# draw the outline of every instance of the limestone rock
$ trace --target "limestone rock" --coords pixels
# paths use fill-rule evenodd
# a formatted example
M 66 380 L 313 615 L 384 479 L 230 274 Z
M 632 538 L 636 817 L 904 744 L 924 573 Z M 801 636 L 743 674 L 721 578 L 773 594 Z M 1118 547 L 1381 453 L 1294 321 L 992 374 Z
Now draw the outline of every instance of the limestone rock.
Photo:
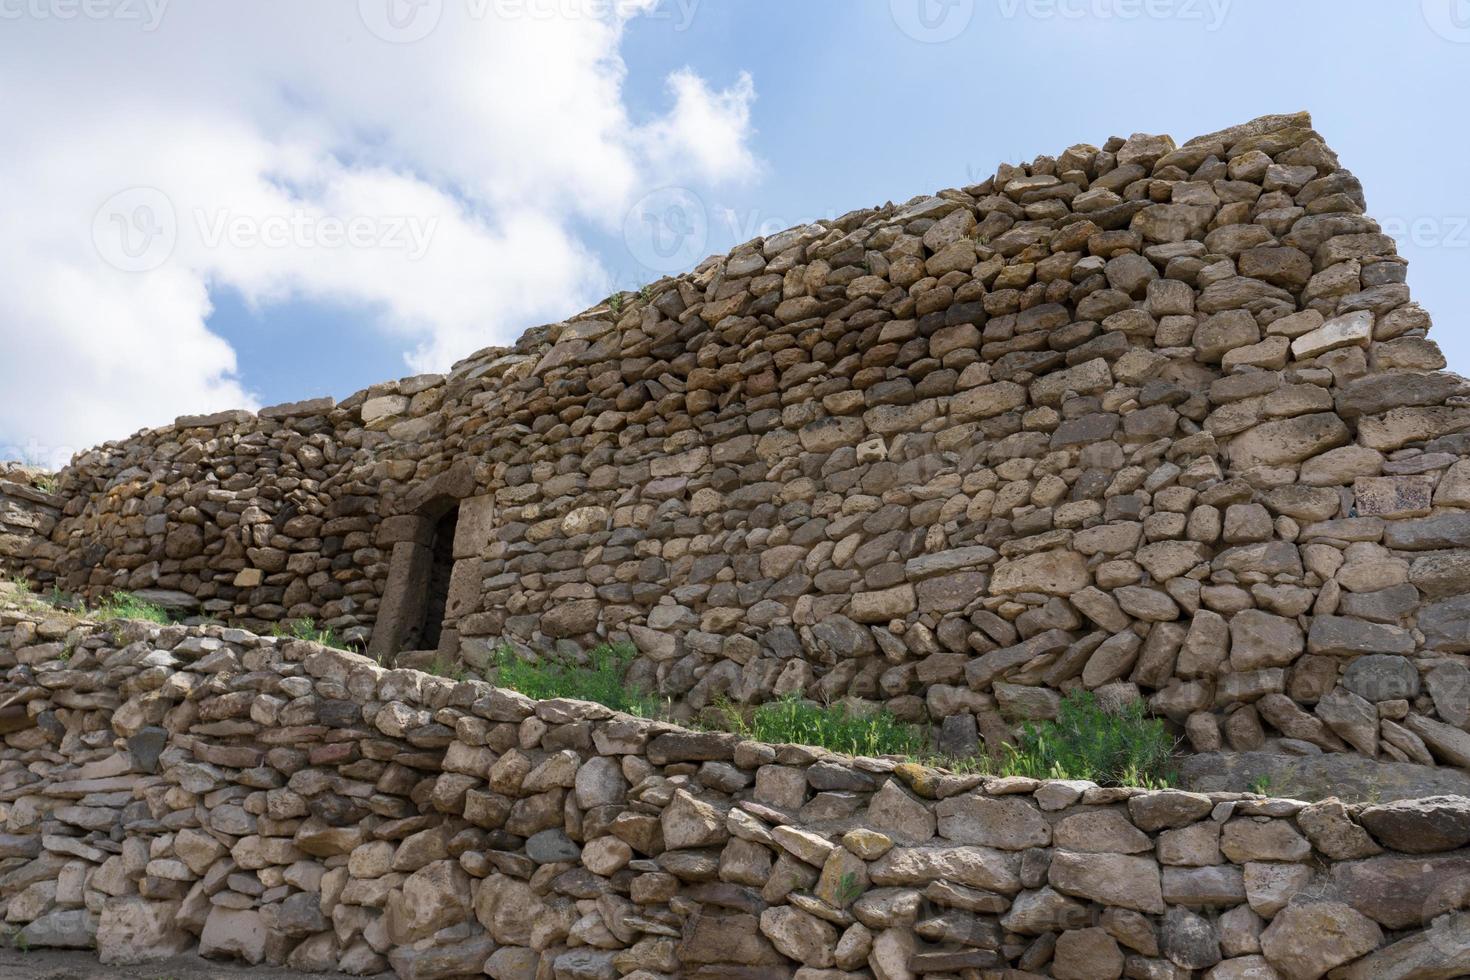
M 1332 902 L 1317 902 L 1290 906 L 1280 912 L 1261 935 L 1261 947 L 1266 960 L 1288 980 L 1306 980 L 1322 976 L 1334 967 L 1350 962 L 1374 950 L 1382 943 L 1383 935 L 1377 924 L 1347 906 Z
M 1059 850 L 1054 852 L 1047 879 L 1057 892 L 1149 914 L 1162 914 L 1165 909 L 1162 895 L 1158 865 L 1152 859 L 1118 854 L 1085 854 Z
M 1362 825 L 1381 844 L 1388 848 L 1405 853 L 1430 853 L 1453 850 L 1470 843 L 1470 798 L 1441 796 L 1412 800 L 1402 800 L 1368 807 L 1358 816 Z

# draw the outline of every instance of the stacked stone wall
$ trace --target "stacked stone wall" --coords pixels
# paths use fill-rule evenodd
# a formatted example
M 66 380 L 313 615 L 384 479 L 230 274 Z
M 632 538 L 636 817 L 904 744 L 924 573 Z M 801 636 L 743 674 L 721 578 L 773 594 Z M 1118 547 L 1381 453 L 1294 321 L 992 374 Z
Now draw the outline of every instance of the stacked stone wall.
M 264 630 L 292 619 L 311 619 L 363 643 L 370 633 L 386 573 L 386 558 L 377 547 L 379 463 L 372 448 L 387 436 L 363 428 L 352 399 L 337 407 L 330 398 L 263 409 L 259 414 L 239 411 L 180 418 L 174 424 L 82 453 L 56 477 L 62 515 L 52 523 L 49 548 L 25 564 L 26 575 L 43 588 L 56 587 L 95 602 L 119 591 L 137 593 L 179 615 L 212 618 Z
M 0 913 L 21 946 L 95 948 L 107 964 L 134 964 L 194 949 L 209 957 L 420 980 L 490 975 L 498 980 L 776 980 L 895 980 L 899 978 L 1319 978 L 1448 977 L 1470 971 L 1470 914 L 1463 911 L 1470 801 L 1459 796 L 1393 803 L 1302 802 L 1243 794 L 1100 788 L 1092 783 L 958 775 L 886 759 L 846 757 L 625 717 L 584 701 L 533 701 L 487 684 L 383 667 L 359 655 L 228 628 L 84 623 L 0 603 Z
M 881 704 L 904 719 L 932 726 L 957 755 L 1005 739 L 1020 720 L 1052 716 L 1063 693 L 1080 687 L 1147 701 L 1198 749 L 1356 755 L 1418 765 L 1470 762 L 1470 408 L 1464 380 L 1448 372 L 1392 241 L 1367 214 L 1363 190 L 1303 115 L 1269 117 L 1186 142 L 1141 133 L 1008 167 L 984 182 L 759 238 L 697 268 L 460 362 L 448 375 L 385 383 L 337 405 L 189 420 L 80 457 L 60 478 L 68 504 L 35 577 L 78 589 L 162 587 L 200 598 L 205 613 L 251 626 L 311 614 L 390 660 L 414 649 L 434 519 L 460 508 L 440 651 L 482 668 L 505 643 L 532 654 L 631 639 L 642 655 L 632 678 L 691 714 L 719 697 L 746 704 L 789 694 Z
M 44 474 L 36 469 L 13 464 L 0 463 L 0 574 L 23 579 L 28 568 L 53 561 L 59 549 L 49 540 L 58 522 L 64 501 L 51 492 Z

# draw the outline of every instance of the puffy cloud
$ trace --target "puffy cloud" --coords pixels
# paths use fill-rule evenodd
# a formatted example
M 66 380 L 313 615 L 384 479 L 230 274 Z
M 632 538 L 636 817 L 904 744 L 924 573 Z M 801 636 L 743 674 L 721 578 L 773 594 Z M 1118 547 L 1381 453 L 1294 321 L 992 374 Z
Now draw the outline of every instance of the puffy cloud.
M 364 329 L 402 345 L 408 370 L 439 370 L 478 347 L 511 341 L 523 327 L 561 316 L 606 294 L 611 277 L 578 232 L 592 226 L 617 235 L 633 202 L 661 186 L 743 180 L 759 171 L 749 146 L 754 85 L 745 73 L 721 89 L 686 68 L 669 75 L 667 112 L 635 123 L 627 109 L 621 45 L 627 17 L 678 18 L 693 11 L 648 0 L 363 0 L 353 3 L 104 0 L 74 8 L 54 0 L 29 0 L 0 36 L 0 114 L 8 149 L 0 158 L 0 342 L 7 364 L 0 390 L 0 456 L 22 451 L 54 463 L 71 451 L 188 413 L 253 406 L 228 343 L 208 330 L 210 288 L 227 285 L 258 306 L 306 299 L 365 310 Z M 54 15 L 65 8 L 91 12 L 63 20 Z

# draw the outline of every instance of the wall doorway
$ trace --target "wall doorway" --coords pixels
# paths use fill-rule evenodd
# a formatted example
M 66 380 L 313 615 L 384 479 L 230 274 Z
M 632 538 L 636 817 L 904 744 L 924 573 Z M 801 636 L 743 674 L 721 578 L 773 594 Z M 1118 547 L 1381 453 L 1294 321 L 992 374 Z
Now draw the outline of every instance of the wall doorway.
M 428 574 L 424 583 L 423 617 L 417 631 L 418 637 L 411 647 L 422 650 L 437 650 L 440 646 L 455 559 L 454 546 L 460 509 L 456 504 L 436 521 L 430 546 L 431 560 Z

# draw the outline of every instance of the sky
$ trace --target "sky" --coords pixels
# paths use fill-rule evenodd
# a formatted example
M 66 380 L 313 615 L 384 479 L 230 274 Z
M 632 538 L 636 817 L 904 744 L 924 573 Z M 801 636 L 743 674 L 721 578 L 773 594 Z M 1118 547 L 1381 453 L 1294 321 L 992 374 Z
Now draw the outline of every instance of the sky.
M 1470 376 L 1466 278 L 1470 256 L 1470 129 L 1460 106 L 1470 85 L 1470 0 L 623 0 L 0 0 L 0 455 L 59 467 L 76 451 L 190 414 L 352 393 L 381 380 L 447 369 L 457 359 L 699 262 L 763 233 L 985 179 L 997 166 L 1141 131 L 1185 139 L 1265 114 L 1304 110 L 1366 188 L 1369 210 L 1399 242 L 1415 299 L 1430 311 L 1450 368 Z

